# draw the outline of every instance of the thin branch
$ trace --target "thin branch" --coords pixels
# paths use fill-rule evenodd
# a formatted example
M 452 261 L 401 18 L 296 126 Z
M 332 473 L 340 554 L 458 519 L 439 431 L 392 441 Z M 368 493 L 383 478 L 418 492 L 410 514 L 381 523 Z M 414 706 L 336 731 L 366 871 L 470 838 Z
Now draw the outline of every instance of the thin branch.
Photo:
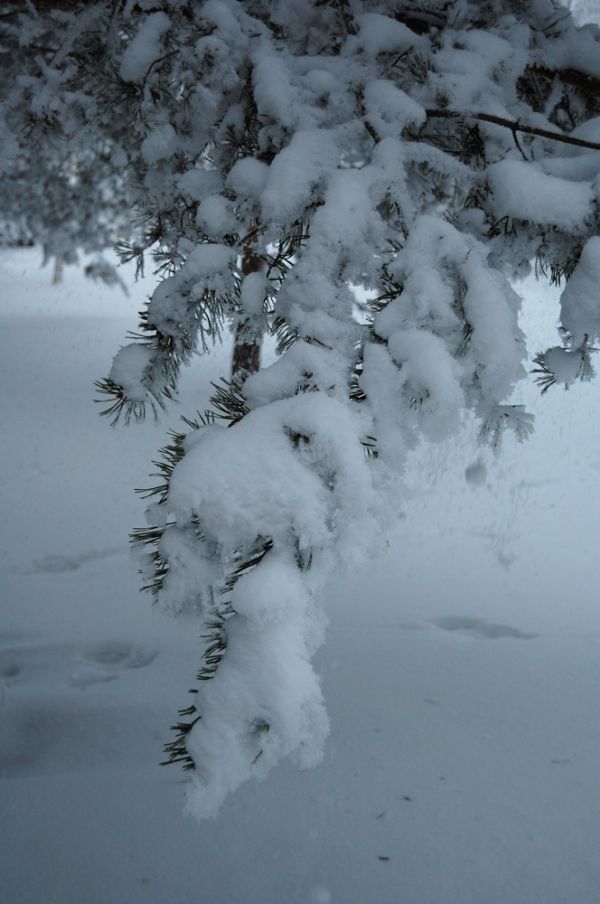
M 585 94 L 600 97 L 600 79 L 594 77 L 571 68 L 569 69 L 563 69 L 558 71 L 558 75 L 562 81 L 577 88 Z M 536 68 L 542 69 L 545 67 L 537 67 Z
M 592 150 L 600 150 L 600 143 L 588 141 L 563 133 L 521 124 L 520 122 L 480 112 L 460 112 L 442 109 L 427 109 L 426 113 L 429 118 L 468 118 L 489 123 L 510 129 L 514 136 L 520 132 L 567 144 Z
M 513 139 L 516 147 L 520 153 L 524 161 L 528 162 L 528 158 L 525 153 L 519 141 L 517 133 L 517 127 L 516 124 L 512 131 Z

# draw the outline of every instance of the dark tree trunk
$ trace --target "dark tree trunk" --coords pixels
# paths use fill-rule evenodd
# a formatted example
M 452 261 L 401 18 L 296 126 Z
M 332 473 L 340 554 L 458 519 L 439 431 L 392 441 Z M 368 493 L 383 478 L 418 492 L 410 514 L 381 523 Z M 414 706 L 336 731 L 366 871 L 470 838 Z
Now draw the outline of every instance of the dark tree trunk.
M 258 371 L 260 367 L 260 361 L 261 341 L 248 342 L 244 337 L 244 327 L 242 323 L 238 323 L 235 330 L 232 364 L 232 377 L 240 376 L 244 373 L 247 375 Z
M 232 377 L 242 378 L 256 372 L 260 369 L 260 356 L 262 341 L 262 336 L 249 337 L 246 328 L 246 321 L 239 320 L 235 329 L 232 362 Z M 244 252 L 241 269 L 243 276 L 261 271 L 264 264 L 262 258 L 253 252 L 251 248 L 247 246 Z

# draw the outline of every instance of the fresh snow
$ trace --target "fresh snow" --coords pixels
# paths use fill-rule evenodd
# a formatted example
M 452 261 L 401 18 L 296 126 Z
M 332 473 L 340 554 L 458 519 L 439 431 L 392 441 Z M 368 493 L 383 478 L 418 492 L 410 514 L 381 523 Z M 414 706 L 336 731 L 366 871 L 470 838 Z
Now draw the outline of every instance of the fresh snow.
M 163 12 L 154 12 L 147 16 L 125 51 L 122 60 L 119 74 L 123 80 L 133 82 L 142 82 L 153 64 L 160 57 L 162 49 L 162 39 L 171 26 L 170 18 Z
M 366 13 L 358 16 L 359 31 L 355 40 L 357 45 L 368 55 L 376 55 L 382 53 L 398 53 L 405 52 L 413 47 L 418 47 L 422 42 L 421 38 L 405 25 L 392 19 L 388 16 L 380 15 L 376 13 Z
M 199 824 L 181 815 L 185 776 L 174 767 L 160 768 L 161 745 L 199 665 L 196 622 L 185 615 L 170 619 L 137 592 L 138 578 L 127 554 L 127 531 L 144 519 L 132 487 L 148 485 L 152 459 L 180 411 L 190 414 L 207 402 L 199 389 L 228 370 L 226 349 L 196 361 L 182 384 L 181 408 L 172 407 L 162 421 L 111 430 L 93 406 L 93 381 L 104 372 L 151 283 L 136 285 L 129 296 L 83 280 L 78 270 L 66 268 L 64 285 L 53 288 L 36 249 L 1 252 L 0 271 L 6 290 L 1 314 L 2 508 L 0 663 L 0 765 L 3 834 L 0 858 L 2 898 L 11 904 L 159 904 L 182 900 L 237 904 L 365 904 L 473 904 L 592 903 L 600 886 L 597 848 L 600 826 L 596 771 L 600 746 L 600 615 L 596 601 L 600 447 L 597 381 L 541 396 L 535 386 L 520 390 L 518 399 L 537 412 L 536 434 L 522 447 L 509 441 L 499 458 L 477 449 L 468 425 L 454 440 L 419 448 L 405 470 L 405 517 L 366 566 L 337 568 L 326 587 L 327 645 L 316 657 L 331 724 L 322 763 L 308 772 L 286 759 L 263 783 L 249 782 L 226 800 L 217 819 Z M 559 294 L 529 280 L 522 326 L 541 346 L 554 343 Z M 246 631 L 264 615 L 249 580 L 235 588 Z M 273 632 L 291 597 L 277 596 L 279 559 L 267 571 Z M 329 376 L 315 353 L 309 362 L 323 381 Z M 285 671 L 278 671 L 274 691 L 284 693 Z M 307 598 L 295 612 L 311 614 Z M 305 590 L 289 586 L 299 602 Z
M 58 268 L 75 261 L 78 248 L 91 252 L 131 240 L 130 212 L 152 243 L 160 278 L 139 318 L 139 333 L 113 360 L 109 379 L 96 384 L 111 412 L 126 422 L 161 409 L 176 391 L 180 369 L 230 323 L 251 343 L 273 322 L 283 348 L 292 340 L 315 349 L 289 352 L 247 382 L 242 418 L 186 420 L 188 435 L 167 434 L 166 466 L 155 459 L 147 492 L 146 528 L 134 533 L 143 580 L 163 609 L 179 616 L 163 634 L 185 628 L 194 647 L 194 669 L 181 660 L 178 679 L 198 697 L 177 694 L 182 719 L 166 754 L 196 767 L 185 789 L 186 809 L 198 817 L 226 818 L 231 792 L 285 761 L 288 770 L 326 762 L 336 738 L 323 699 L 337 699 L 331 656 L 353 663 L 360 687 L 345 679 L 355 701 L 379 695 L 369 678 L 370 661 L 412 661 L 383 615 L 393 588 L 402 631 L 543 647 L 549 621 L 533 628 L 507 604 L 487 612 L 454 574 L 465 549 L 477 587 L 494 587 L 485 556 L 514 576 L 526 546 L 512 502 L 503 508 L 487 495 L 504 484 L 500 466 L 474 444 L 476 429 L 492 443 L 508 432 L 503 461 L 512 462 L 510 481 L 522 466 L 511 443 L 530 432 L 540 397 L 519 384 L 532 357 L 519 323 L 520 300 L 509 281 L 529 272 L 574 273 L 559 302 L 562 345 L 534 349 L 543 388 L 591 378 L 598 326 L 595 222 L 599 154 L 567 151 L 560 143 L 478 122 L 477 111 L 566 131 L 591 111 L 577 90 L 568 106 L 557 81 L 546 98 L 544 67 L 565 70 L 558 81 L 571 81 L 570 67 L 597 74 L 600 33 L 594 25 L 576 31 L 552 0 L 512 4 L 510 15 L 495 0 L 477 4 L 437 0 L 406 27 L 392 2 L 355 4 L 205 1 L 191 17 L 173 0 L 164 15 L 151 0 L 129 1 L 118 10 L 95 4 L 82 16 L 38 16 L 33 8 L 6 21 L 11 68 L 3 117 L 20 142 L 4 195 L 4 216 L 41 243 Z M 64 622 L 41 659 L 59 658 L 68 688 L 82 692 L 116 683 L 122 673 L 161 670 L 167 650 L 162 641 L 95 639 L 72 650 Z M 35 645 L 28 641 L 20 661 L 13 648 L 5 671 L 11 688 L 4 746 L 12 769 L 28 760 L 34 726 L 66 723 L 38 709 L 23 721 L 17 698 Z M 102 472 L 92 454 L 69 454 L 68 484 L 45 472 L 43 488 L 62 487 L 48 536 L 61 536 L 57 525 L 97 523 L 96 511 L 77 490 L 73 461 L 84 462 L 96 485 Z M 67 574 L 113 558 L 118 545 L 89 545 L 64 555 L 52 548 L 25 559 L 24 573 Z M 429 613 L 407 564 L 420 576 L 444 570 L 443 523 L 458 543 L 442 588 L 451 603 Z M 338 631 L 355 623 L 390 635 L 319 652 L 328 618 Z M 190 414 L 205 409 L 206 386 L 229 369 L 223 350 L 201 362 Z M 69 770 L 79 759 L 69 731 L 59 731 L 46 756 Z M 315 875 L 307 897 L 350 897 L 325 876 Z M 425 647 L 418 662 L 438 676 L 444 669 L 443 649 Z M 86 272 L 117 284 L 112 265 L 95 258 Z M 33 441 L 19 440 L 17 453 L 40 446 L 47 422 L 38 417 Z M 389 698 L 403 699 L 398 674 L 384 667 Z M 81 715 L 77 719 L 94 743 L 90 764 L 104 739 Z M 104 41 L 105 63 L 95 69 L 88 48 Z M 485 688 L 486 667 L 478 662 L 470 679 Z M 493 700 L 494 728 L 504 719 L 502 703 Z M 68 444 L 76 443 L 80 421 L 63 433 Z M 396 760 L 409 774 L 414 750 Z M 533 582 L 524 575 L 512 592 L 530 590 Z M 478 733 L 467 730 L 467 763 Z M 359 286 L 374 300 L 370 307 L 356 298 Z M 384 726 L 397 725 L 397 714 L 388 711 Z M 349 751 L 361 745 L 341 733 Z M 59 42 L 56 56 L 39 49 Z M 422 699 L 439 706 L 438 692 Z M 228 410 L 226 389 L 217 405 Z M 418 738 L 423 716 L 411 725 Z M 388 738 L 393 751 L 403 735 Z
M 147 164 L 151 165 L 156 163 L 160 160 L 168 157 L 177 150 L 177 139 L 175 131 L 169 122 L 160 124 L 149 132 L 141 144 L 141 154 Z
M 561 227 L 567 230 L 581 228 L 581 222 L 592 215 L 595 190 L 592 182 L 577 182 L 544 173 L 536 165 L 512 159 L 504 159 L 488 167 L 487 173 L 495 200 L 495 208 L 499 217 L 507 216 L 519 220 L 530 220 L 537 223 Z
M 573 338 L 574 343 L 580 343 L 585 339 L 595 342 L 600 336 L 600 237 L 594 236 L 588 240 L 584 247 L 579 261 L 561 296 L 561 323 Z
M 110 371 L 110 379 L 122 387 L 126 391 L 129 398 L 136 401 L 143 401 L 146 397 L 147 391 L 144 380 L 152 363 L 152 351 L 147 347 L 138 343 L 131 343 L 119 350 L 113 360 Z

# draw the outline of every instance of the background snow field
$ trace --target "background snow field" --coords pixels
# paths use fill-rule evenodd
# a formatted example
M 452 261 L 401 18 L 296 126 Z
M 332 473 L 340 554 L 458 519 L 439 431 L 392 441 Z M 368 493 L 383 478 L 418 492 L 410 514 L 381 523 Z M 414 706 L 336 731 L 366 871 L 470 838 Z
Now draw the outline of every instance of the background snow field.
M 0 660 L 0 899 L 7 904 L 159 904 L 183 901 L 222 904 L 587 904 L 600 900 L 600 694 L 600 626 L 598 548 L 600 497 L 600 382 L 551 391 L 541 399 L 535 386 L 523 386 L 514 401 L 529 402 L 537 413 L 536 433 L 525 447 L 508 443 L 497 461 L 476 447 L 468 424 L 456 440 L 420 449 L 409 461 L 404 518 L 368 571 L 330 575 L 327 642 L 316 658 L 332 726 L 323 764 L 303 773 L 284 762 L 262 784 L 248 783 L 226 801 L 218 818 L 200 824 L 182 815 L 183 774 L 157 765 L 171 724 L 199 665 L 195 622 L 167 617 L 138 592 L 135 567 L 128 555 L 127 531 L 143 522 L 143 506 L 131 488 L 147 485 L 151 462 L 180 409 L 172 407 L 162 421 L 111 430 L 93 403 L 93 380 L 104 375 L 150 284 L 133 286 L 130 297 L 92 284 L 68 267 L 62 287 L 52 287 L 35 249 L 0 253 L 0 276 L 6 293 L 0 314 L 1 506 L 2 510 Z M 180 410 L 188 415 L 204 405 L 207 383 L 228 372 L 226 348 L 196 362 L 184 378 Z M 524 328 L 535 325 L 538 346 L 555 341 L 556 297 L 545 285 L 527 282 Z

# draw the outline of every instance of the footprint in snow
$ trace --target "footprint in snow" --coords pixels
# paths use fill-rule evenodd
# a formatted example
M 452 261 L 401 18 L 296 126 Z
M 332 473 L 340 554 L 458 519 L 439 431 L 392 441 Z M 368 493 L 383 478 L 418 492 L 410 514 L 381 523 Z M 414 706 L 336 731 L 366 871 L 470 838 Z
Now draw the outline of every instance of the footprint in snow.
M 105 768 L 108 764 L 117 762 L 121 765 L 131 759 L 135 746 L 134 716 L 139 716 L 139 710 L 122 706 L 117 707 L 89 705 L 85 698 L 74 696 L 69 699 L 57 696 L 39 701 L 33 698 L 7 701 L 0 720 L 0 782 L 5 779 L 56 774 L 68 774 Z
M 93 550 L 71 555 L 60 555 L 50 554 L 34 561 L 33 564 L 32 573 L 63 573 L 77 570 L 84 565 L 90 562 L 108 558 L 123 552 L 123 547 L 116 547 L 102 550 Z
M 17 646 L 14 637 L 12 645 L 0 649 L 0 779 L 30 774 L 34 775 L 78 771 L 102 766 L 116 757 L 120 760 L 131 748 L 128 736 L 132 720 L 130 712 L 121 706 L 115 707 L 93 694 L 82 695 L 71 689 L 82 689 L 114 680 L 128 671 L 148 667 L 158 655 L 158 651 L 122 642 L 106 642 L 82 646 L 65 644 L 27 645 Z
M 80 662 L 71 673 L 69 682 L 72 686 L 82 688 L 114 680 L 123 671 L 142 668 L 151 664 L 157 656 L 157 652 L 140 647 L 118 642 L 109 642 L 89 647 L 78 655 Z
M 15 659 L 9 656 L 7 657 L 0 657 L 0 677 L 9 681 L 17 677 L 21 671 L 21 667 Z
M 112 681 L 129 670 L 142 668 L 151 664 L 158 655 L 158 651 L 122 642 L 108 641 L 82 647 L 61 644 L 33 646 L 13 646 L 0 648 L 0 682 L 5 688 L 15 683 L 19 685 L 43 685 L 45 689 L 66 684 L 72 687 L 83 688 Z
M 466 633 L 490 639 L 507 638 L 526 640 L 536 638 L 536 634 L 524 632 L 511 626 L 489 622 L 481 618 L 462 616 L 443 616 L 432 620 L 433 624 L 445 631 Z

